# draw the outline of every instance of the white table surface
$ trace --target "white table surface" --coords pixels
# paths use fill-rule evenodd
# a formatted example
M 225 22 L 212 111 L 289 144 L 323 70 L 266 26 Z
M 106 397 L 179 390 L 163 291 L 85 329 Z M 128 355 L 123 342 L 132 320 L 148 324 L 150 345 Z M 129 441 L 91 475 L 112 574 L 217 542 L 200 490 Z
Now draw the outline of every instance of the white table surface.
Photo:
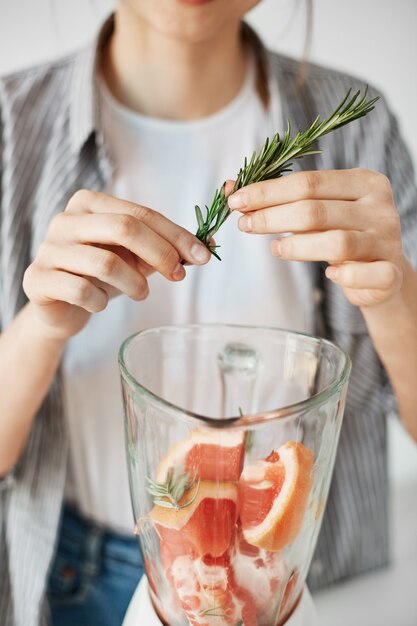
M 319 617 L 320 626 L 417 626 L 417 482 L 412 481 L 397 488 L 392 497 L 392 542 L 393 562 L 390 567 L 332 587 L 325 591 L 316 593 L 314 597 Z

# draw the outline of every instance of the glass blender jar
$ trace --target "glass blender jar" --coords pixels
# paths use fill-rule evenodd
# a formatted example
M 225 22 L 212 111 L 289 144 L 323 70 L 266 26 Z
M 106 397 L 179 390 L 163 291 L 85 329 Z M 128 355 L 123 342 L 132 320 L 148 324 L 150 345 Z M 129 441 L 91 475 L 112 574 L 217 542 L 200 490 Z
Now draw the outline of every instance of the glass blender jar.
M 349 356 L 327 340 L 278 329 L 224 325 L 188 325 L 149 329 L 125 340 L 119 355 L 125 417 L 125 437 L 135 529 L 143 556 L 151 599 L 161 623 L 171 626 L 278 626 L 285 623 L 299 602 L 317 539 L 329 489 L 341 425 L 350 367 Z

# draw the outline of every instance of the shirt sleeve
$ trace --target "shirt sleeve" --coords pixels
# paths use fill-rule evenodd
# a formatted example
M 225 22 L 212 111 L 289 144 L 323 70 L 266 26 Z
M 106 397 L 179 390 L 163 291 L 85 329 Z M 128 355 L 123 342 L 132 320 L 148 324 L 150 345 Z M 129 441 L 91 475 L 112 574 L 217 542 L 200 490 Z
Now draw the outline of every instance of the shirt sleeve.
M 417 192 L 414 169 L 410 154 L 403 138 L 396 118 L 391 111 L 384 97 L 374 89 L 370 89 L 369 97 L 380 96 L 374 110 L 367 116 L 329 136 L 329 150 L 323 154 L 322 167 L 332 169 L 336 164 L 336 168 L 368 168 L 386 175 L 391 184 L 396 208 L 400 216 L 403 250 L 406 257 L 417 271 Z M 349 305 L 342 295 L 339 288 L 324 281 L 327 320 L 336 342 L 340 342 L 344 332 L 356 336 L 368 334 L 365 322 L 356 307 Z M 378 366 L 378 382 L 379 389 L 376 393 L 385 413 L 393 412 L 398 415 L 397 403 L 387 373 L 379 361 L 379 367 L 375 362 L 370 373 L 376 375 Z M 378 219 L 377 212 L 374 219 Z
M 381 102 L 383 121 L 381 130 L 385 137 L 382 166 L 380 170 L 390 179 L 396 207 L 400 217 L 403 248 L 404 254 L 413 267 L 417 271 L 417 192 L 415 176 L 415 172 L 410 154 L 401 134 L 397 120 L 385 104 Z M 398 414 L 398 409 L 394 393 L 388 377 L 384 370 L 384 383 L 383 394 L 388 412 Z
M 0 243 L 2 240 L 2 234 L 3 212 L 4 208 L 3 203 L 3 170 L 4 172 L 3 163 L 3 122 L 1 104 L 1 99 L 0 102 Z M 0 492 L 5 490 L 11 488 L 15 481 L 16 468 L 14 468 L 5 475 L 0 477 Z M 1 248 L 0 250 L 0 334 L 2 331 L 3 325 L 2 321 L 3 315 L 2 316 L 4 302 L 3 283 L 3 265 L 1 255 Z M 1 94 L 1 84 L 0 86 L 0 96 Z M 1 388 L 0 393 L 1 395 Z
M 3 301 L 4 296 L 3 293 L 3 266 L 1 250 L 1 244 L 3 240 L 2 234 L 3 212 L 3 170 L 4 172 L 3 161 L 4 158 L 3 153 L 3 121 L 1 101 L 2 90 L 1 79 L 0 82 L 0 334 L 3 328 L 2 316 L 4 302 Z
M 410 155 L 406 146 L 400 134 L 397 121 L 392 114 L 389 114 L 389 132 L 387 136 L 385 158 L 386 159 L 385 172 L 391 182 L 396 206 L 400 216 L 401 222 L 402 237 L 404 254 L 417 271 L 417 190 L 415 182 L 415 173 Z

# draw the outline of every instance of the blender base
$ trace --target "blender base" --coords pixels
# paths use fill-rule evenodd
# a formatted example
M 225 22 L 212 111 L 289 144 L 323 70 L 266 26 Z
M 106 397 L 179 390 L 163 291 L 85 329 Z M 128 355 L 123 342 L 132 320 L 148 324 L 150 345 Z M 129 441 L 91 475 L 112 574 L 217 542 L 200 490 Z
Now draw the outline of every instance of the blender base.
M 163 626 L 153 607 L 148 590 L 148 583 L 145 575 L 143 576 L 132 598 L 123 622 L 122 626 Z M 302 596 L 295 610 L 283 626 L 318 626 L 318 620 L 317 615 L 313 601 L 307 587 L 305 585 Z

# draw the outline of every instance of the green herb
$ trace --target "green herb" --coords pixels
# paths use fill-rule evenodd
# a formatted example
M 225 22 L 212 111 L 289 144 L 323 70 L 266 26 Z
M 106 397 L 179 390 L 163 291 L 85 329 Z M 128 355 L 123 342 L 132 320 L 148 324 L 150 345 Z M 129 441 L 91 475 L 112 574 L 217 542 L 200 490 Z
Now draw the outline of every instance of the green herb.
M 184 495 L 188 490 L 192 489 L 196 482 L 197 476 L 197 470 L 192 480 L 189 473 L 183 473 L 183 467 L 169 468 L 165 483 L 157 483 L 153 481 L 148 477 L 146 479 L 149 484 L 147 488 L 148 492 L 154 497 L 154 504 L 166 508 L 171 508 L 178 511 L 191 505 L 195 500 L 198 494 L 200 483 L 200 478 L 198 480 L 194 494 L 189 500 L 181 504 L 180 503 Z
M 251 449 L 253 444 L 252 439 L 253 439 L 253 435 L 252 431 L 246 431 L 245 433 L 244 440 L 244 444 L 245 452 L 249 452 Z M 240 417 L 244 417 L 244 413 L 241 407 L 239 405 L 238 410 Z
M 243 620 L 241 620 L 234 626 L 244 626 L 244 624 Z
M 239 172 L 232 193 L 243 187 L 255 182 L 281 177 L 286 172 L 291 171 L 294 159 L 299 159 L 308 155 L 318 154 L 323 151 L 314 148 L 319 138 L 345 125 L 366 115 L 373 109 L 378 97 L 367 100 L 367 87 L 362 98 L 359 90 L 352 97 L 350 89 L 343 100 L 330 117 L 320 122 L 320 115 L 305 132 L 298 131 L 291 139 L 291 125 L 289 120 L 283 139 L 277 132 L 271 139 L 267 138 L 258 155 L 255 150 L 249 162 L 246 157 L 243 166 Z M 195 206 L 198 228 L 196 235 L 207 247 L 214 256 L 220 260 L 220 256 L 216 253 L 217 246 L 212 243 L 212 238 L 231 213 L 224 193 L 225 183 L 216 191 L 210 208 L 205 207 L 206 213 L 205 218 L 199 206 Z
M 199 616 L 206 617 L 222 617 L 222 618 L 226 617 L 226 616 L 224 612 L 224 608 L 221 606 L 217 606 L 214 602 L 214 606 L 210 608 L 203 611 L 199 612 Z M 243 621 L 242 624 L 243 626 Z
M 253 432 L 251 431 L 246 431 L 245 435 L 244 444 L 245 452 L 248 453 L 251 451 L 253 444 Z

